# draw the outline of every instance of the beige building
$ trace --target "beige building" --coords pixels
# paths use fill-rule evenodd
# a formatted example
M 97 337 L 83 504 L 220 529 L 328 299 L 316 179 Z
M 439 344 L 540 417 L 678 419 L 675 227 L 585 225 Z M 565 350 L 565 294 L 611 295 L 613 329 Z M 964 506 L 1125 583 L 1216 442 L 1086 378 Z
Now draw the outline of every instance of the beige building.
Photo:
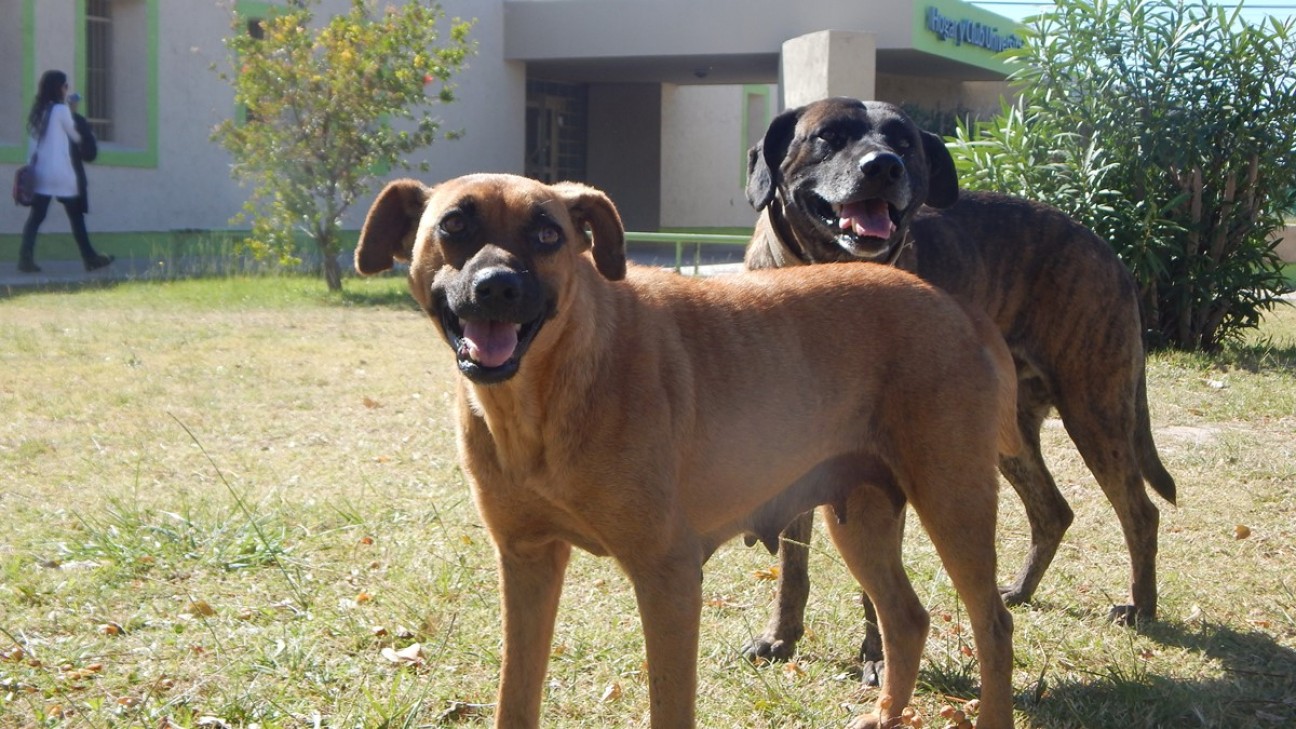
M 475 171 L 507 171 L 550 179 L 579 179 L 607 190 L 618 202 L 630 228 L 750 226 L 755 218 L 744 197 L 745 153 L 779 109 L 830 94 L 891 100 L 929 111 L 996 110 L 1005 74 L 993 51 L 1017 41 L 1013 22 L 958 0 L 548 0 L 442 0 L 448 17 L 474 18 L 477 51 L 458 78 L 457 102 L 436 109 L 446 128 L 464 130 L 461 140 L 437 143 L 411 162 L 429 162 L 429 182 Z M 233 9 L 255 19 L 280 3 L 239 0 L 76 0 L 72 2 L 0 0 L 0 168 L 7 180 L 26 155 L 24 120 L 41 72 L 52 67 L 67 71 L 100 138 L 100 159 L 91 167 L 92 232 L 127 232 L 228 227 L 247 193 L 229 178 L 229 157 L 209 137 L 214 126 L 235 112 L 232 91 L 212 69 L 229 67 L 222 37 L 246 28 L 233 26 Z M 2 206 L 0 241 L 15 241 L 25 219 L 25 208 Z M 41 232 L 66 231 L 66 219 L 54 209 Z M 344 11 L 348 0 L 324 0 L 318 12 Z M 365 210 L 350 210 L 345 224 L 358 228 Z

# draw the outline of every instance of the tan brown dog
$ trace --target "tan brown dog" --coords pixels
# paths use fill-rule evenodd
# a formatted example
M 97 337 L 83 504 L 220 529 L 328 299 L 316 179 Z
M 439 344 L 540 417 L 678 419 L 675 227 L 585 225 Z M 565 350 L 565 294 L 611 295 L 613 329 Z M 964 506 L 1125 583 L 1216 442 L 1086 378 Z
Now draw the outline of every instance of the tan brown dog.
M 704 282 L 649 268 L 626 267 L 622 224 L 612 202 L 598 190 L 572 183 L 552 185 L 510 175 L 473 175 L 428 188 L 413 179 L 390 183 L 371 208 L 356 253 L 356 270 L 371 275 L 409 258 L 411 291 L 457 356 L 460 454 L 479 510 L 497 550 L 504 617 L 504 655 L 495 726 L 536 727 L 564 570 L 573 546 L 616 559 L 633 583 L 645 632 L 653 728 L 693 727 L 702 565 L 720 544 L 741 533 L 773 543 L 789 519 L 816 505 L 827 505 L 830 534 L 851 571 L 874 599 L 885 642 L 887 699 L 857 727 L 894 726 L 913 692 L 929 620 L 899 561 L 904 507 L 912 504 L 971 616 L 981 671 L 981 727 L 1012 727 L 1012 622 L 995 583 L 996 453 L 1018 447 L 1011 356 L 989 322 L 973 322 L 953 299 L 906 273 L 884 267 L 830 266 L 756 273 Z
M 834 97 L 787 111 L 776 118 L 750 156 L 748 198 L 762 214 L 745 259 L 749 269 L 849 261 L 887 262 L 912 271 L 994 320 L 1012 350 L 1018 373 L 1018 419 L 1027 445 L 1021 454 L 1001 459 L 1001 470 L 1022 499 L 1032 529 L 1029 558 L 1003 595 L 1010 606 L 1030 600 L 1074 516 L 1045 465 L 1038 436 L 1046 414 L 1055 406 L 1072 440 L 1116 511 L 1131 559 L 1130 603 L 1114 606 L 1111 618 L 1130 623 L 1155 617 L 1158 510 L 1147 495 L 1144 479 L 1168 502 L 1175 502 L 1175 483 L 1158 458 L 1150 427 L 1144 367 L 1145 359 L 1134 280 L 1106 243 L 1053 207 L 993 193 L 959 193 L 952 159 L 939 136 L 920 130 L 899 108 L 886 103 Z M 801 635 L 808 584 L 805 547 L 811 529 L 809 516 L 790 527 L 781 557 L 779 598 L 767 629 L 745 649 L 751 656 L 788 657 Z M 861 653 L 867 667 L 880 657 L 874 630 Z

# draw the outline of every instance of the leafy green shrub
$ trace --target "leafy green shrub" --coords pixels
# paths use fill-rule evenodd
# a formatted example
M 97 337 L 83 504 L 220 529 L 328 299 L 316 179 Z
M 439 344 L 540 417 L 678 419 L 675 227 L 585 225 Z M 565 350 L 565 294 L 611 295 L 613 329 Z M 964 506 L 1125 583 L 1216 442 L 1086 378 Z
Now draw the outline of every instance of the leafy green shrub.
M 1296 76 L 1295 20 L 1247 24 L 1238 12 L 1198 0 L 1059 0 L 1054 9 L 1028 21 L 1026 48 L 1011 52 L 1020 97 L 994 120 L 960 128 L 950 147 L 966 187 L 992 189 L 1054 203 L 1107 239 L 1133 272 L 1140 290 L 1143 319 L 1153 346 L 1209 350 L 1255 326 L 1288 287 L 1272 247 L 1285 212 L 1296 206 Z
M 233 85 L 236 101 L 246 110 L 246 118 L 225 120 L 213 135 L 233 156 L 233 176 L 255 187 L 242 215 L 253 220 L 247 248 L 262 258 L 277 255 L 286 262 L 293 262 L 299 233 L 316 242 L 329 290 L 341 290 L 339 219 L 391 167 L 441 137 L 439 123 L 432 115 L 432 104 L 454 101 L 452 79 L 476 45 L 468 38 L 471 22 L 446 21 L 439 5 L 430 0 L 384 5 L 367 0 L 352 0 L 349 12 L 316 23 L 312 8 L 320 0 L 302 0 L 259 21 L 259 34 L 245 32 L 250 19 L 236 12 L 226 44 L 232 70 L 220 75 Z M 449 35 L 440 44 L 442 29 Z

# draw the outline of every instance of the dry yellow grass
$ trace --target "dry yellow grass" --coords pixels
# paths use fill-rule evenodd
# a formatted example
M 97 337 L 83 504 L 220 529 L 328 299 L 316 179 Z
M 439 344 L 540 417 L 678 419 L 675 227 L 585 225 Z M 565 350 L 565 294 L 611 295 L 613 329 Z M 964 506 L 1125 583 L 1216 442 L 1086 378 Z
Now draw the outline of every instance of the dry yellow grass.
M 444 722 L 489 723 L 499 642 L 493 558 L 454 460 L 451 357 L 393 279 L 352 282 L 346 302 L 316 295 L 314 281 L 266 279 L 146 285 L 0 299 L 0 596 L 0 727 L 108 726 L 427 726 Z M 1113 513 L 1056 422 L 1045 428 L 1046 454 L 1078 517 L 1033 605 L 1015 610 L 1019 727 L 1281 727 L 1296 722 L 1296 439 L 1296 315 L 1288 308 L 1270 318 L 1259 343 L 1215 357 L 1157 354 L 1149 365 L 1153 417 L 1162 456 L 1180 484 L 1180 505 L 1161 512 L 1161 621 L 1136 632 L 1105 623 L 1108 604 L 1124 597 L 1128 564 Z M 819 727 L 839 725 L 875 694 L 857 687 L 852 671 L 860 617 L 848 576 L 825 541 L 815 537 L 809 635 L 794 666 L 749 667 L 737 653 L 764 619 L 774 583 L 760 578 L 775 560 L 761 550 L 729 545 L 707 565 L 698 711 L 703 727 Z M 647 698 L 637 614 L 626 583 L 610 561 L 580 556 L 570 568 L 545 701 L 546 727 L 646 726 Z M 970 636 L 947 580 L 916 522 L 905 549 L 917 589 L 935 616 L 917 705 L 933 727 L 942 703 L 974 695 L 975 663 L 960 650 Z M 1002 501 L 1002 572 L 1018 566 L 1028 542 L 1020 506 L 1007 488 Z

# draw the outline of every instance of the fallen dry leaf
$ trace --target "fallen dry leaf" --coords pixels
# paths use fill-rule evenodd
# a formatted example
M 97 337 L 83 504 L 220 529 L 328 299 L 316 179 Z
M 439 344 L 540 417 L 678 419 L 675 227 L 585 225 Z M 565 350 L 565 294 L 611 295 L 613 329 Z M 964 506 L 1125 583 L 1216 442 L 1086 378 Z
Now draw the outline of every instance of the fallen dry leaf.
M 1239 524 L 1235 526 L 1234 533 L 1235 539 L 1240 540 L 1248 539 L 1251 535 L 1251 531 L 1249 527 L 1245 525 Z
M 605 688 L 601 696 L 600 701 L 604 703 L 615 701 L 621 698 L 623 692 L 621 686 L 618 682 L 614 682 Z
M 364 397 L 363 402 L 364 406 L 369 409 L 375 409 L 381 407 L 381 403 L 369 397 Z
M 187 605 L 181 612 L 197 617 L 210 617 L 215 615 L 216 611 L 210 604 L 203 600 L 195 600 Z
M 424 662 L 421 653 L 421 643 L 414 643 L 404 648 L 399 650 L 388 647 L 382 649 L 381 654 L 385 659 L 394 664 L 401 665 L 420 665 Z
M 779 567 L 777 565 L 767 568 L 754 571 L 753 575 L 757 580 L 764 581 L 776 581 L 779 577 Z

